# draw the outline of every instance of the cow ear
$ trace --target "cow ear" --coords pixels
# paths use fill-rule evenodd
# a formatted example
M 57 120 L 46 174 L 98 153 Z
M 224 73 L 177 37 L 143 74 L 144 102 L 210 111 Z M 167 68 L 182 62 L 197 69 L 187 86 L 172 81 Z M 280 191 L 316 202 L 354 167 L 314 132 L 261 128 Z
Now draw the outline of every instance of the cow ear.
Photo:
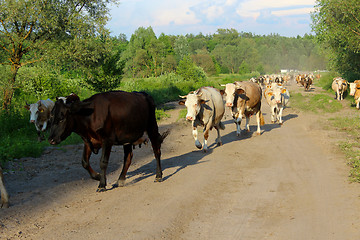
M 204 104 L 210 100 L 206 100 L 200 99 L 200 104 Z
M 90 106 L 91 104 L 91 102 L 75 102 L 71 104 L 70 105 L 70 112 L 73 114 L 81 115 L 83 116 L 87 116 L 91 115 L 94 111 L 94 108 Z
M 284 93 L 282 94 L 286 93 L 286 89 L 282 89 L 281 93 Z
M 25 105 L 24 107 L 28 110 L 30 110 L 30 105 Z
M 268 92 L 267 94 L 268 96 L 272 96 L 274 94 L 272 92 Z
M 180 105 L 185 105 L 185 101 L 183 100 L 181 100 L 177 103 Z
M 244 89 L 240 88 L 238 89 L 236 89 L 236 94 L 240 95 L 241 94 L 245 94 L 245 93 Z
M 45 110 L 45 109 L 41 104 L 38 108 L 39 112 L 44 112 Z
M 223 96 L 225 93 L 225 91 L 224 90 L 220 90 L 220 94 Z

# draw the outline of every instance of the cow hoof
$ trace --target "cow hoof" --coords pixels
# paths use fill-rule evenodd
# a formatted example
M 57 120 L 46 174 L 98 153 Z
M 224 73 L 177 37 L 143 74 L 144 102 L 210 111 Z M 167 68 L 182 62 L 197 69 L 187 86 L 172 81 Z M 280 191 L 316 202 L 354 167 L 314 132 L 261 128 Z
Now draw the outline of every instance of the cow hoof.
M 276 121 L 271 121 L 272 124 L 276 123 L 274 122 Z
M 112 186 L 113 188 L 122 187 L 126 186 L 125 185 L 125 180 L 119 180 L 114 184 Z
M 222 142 L 218 142 L 217 145 L 218 146 L 222 146 L 223 145 Z
M 283 123 L 281 122 L 279 122 L 279 125 L 283 125 Z
M 257 135 L 261 135 L 261 132 L 257 132 Z
M 162 177 L 156 177 L 154 181 L 155 182 L 162 182 L 163 181 Z
M 0 207 L 1 208 L 9 208 L 9 203 L 7 202 L 3 203 L 2 203 Z
M 103 192 L 107 191 L 105 187 L 100 187 L 95 191 L 98 192 Z

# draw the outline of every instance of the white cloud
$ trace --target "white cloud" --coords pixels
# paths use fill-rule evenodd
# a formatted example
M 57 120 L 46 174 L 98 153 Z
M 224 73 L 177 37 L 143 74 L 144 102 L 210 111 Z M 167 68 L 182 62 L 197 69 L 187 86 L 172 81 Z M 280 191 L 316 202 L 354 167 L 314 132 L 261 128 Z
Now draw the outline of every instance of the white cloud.
M 240 16 L 245 17 L 249 17 L 256 18 L 260 16 L 260 12 L 266 9 L 290 8 L 299 7 L 309 5 L 314 6 L 315 4 L 315 0 L 262 0 L 244 0 L 246 1 L 240 3 L 237 9 L 237 12 Z
M 161 10 L 154 11 L 152 24 L 155 26 L 161 26 L 173 24 L 178 25 L 196 24 L 200 22 L 200 20 L 196 18 L 196 14 L 192 11 L 191 11 L 189 7 L 185 6 L 180 6 L 182 7 L 174 8 L 169 8 L 165 10 L 161 9 Z
M 202 12 L 206 15 L 207 19 L 212 20 L 217 19 L 215 18 L 221 17 L 222 14 L 223 16 L 224 11 L 223 7 L 217 6 L 211 6 L 209 7 L 205 10 Z
M 309 14 L 309 13 L 314 11 L 314 8 L 302 8 L 298 9 L 282 10 L 275 11 L 271 11 L 271 15 L 272 14 L 279 17 L 284 16 L 300 15 L 305 14 Z

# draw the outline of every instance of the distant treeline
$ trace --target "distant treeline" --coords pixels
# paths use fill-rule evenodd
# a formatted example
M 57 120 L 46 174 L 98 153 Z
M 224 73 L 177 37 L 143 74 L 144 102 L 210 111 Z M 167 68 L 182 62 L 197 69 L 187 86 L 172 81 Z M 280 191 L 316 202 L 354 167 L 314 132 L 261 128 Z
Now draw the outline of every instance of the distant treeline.
M 124 35 L 114 38 L 114 42 L 118 42 L 119 46 L 123 49 L 120 58 L 124 65 L 124 73 L 126 77 L 141 77 L 158 76 L 166 72 L 175 72 L 180 65 L 185 56 L 190 56 L 193 62 L 204 70 L 206 74 L 211 75 L 223 73 L 246 73 L 256 71 L 261 74 L 268 73 L 278 73 L 282 69 L 293 69 L 311 71 L 322 69 L 326 69 L 327 60 L 321 52 L 312 35 L 308 35 L 289 38 L 275 34 L 269 35 L 255 35 L 251 33 L 239 32 L 234 29 L 218 29 L 217 33 L 210 35 L 197 34 L 199 35 L 188 34 L 184 36 L 177 36 L 161 34 L 158 38 L 151 27 L 145 28 L 142 27 L 137 29 L 130 39 L 130 41 L 126 41 Z

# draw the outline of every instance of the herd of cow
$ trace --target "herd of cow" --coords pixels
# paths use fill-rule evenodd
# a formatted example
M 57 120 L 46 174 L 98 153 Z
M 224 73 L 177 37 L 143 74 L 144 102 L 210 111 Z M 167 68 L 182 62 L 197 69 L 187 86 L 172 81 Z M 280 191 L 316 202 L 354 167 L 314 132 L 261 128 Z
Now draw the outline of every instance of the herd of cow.
M 98 191 L 106 191 L 106 172 L 112 145 L 123 145 L 124 151 L 124 162 L 122 171 L 117 182 L 113 187 L 124 185 L 127 172 L 132 160 L 134 147 L 150 140 L 156 161 L 156 174 L 155 181 L 162 182 L 161 153 L 161 144 L 168 134 L 169 129 L 160 135 L 155 115 L 155 104 L 153 98 L 144 92 L 111 91 L 111 92 L 100 93 L 82 101 L 77 95 L 73 93 L 66 97 L 58 97 L 55 102 L 48 99 L 24 106 L 30 111 L 30 122 L 35 124 L 39 141 L 44 140 L 44 130 L 50 129 L 48 141 L 53 145 L 62 142 L 73 132 L 79 135 L 84 141 L 84 147 L 82 157 L 82 166 L 88 171 L 91 178 L 99 181 Z M 257 79 L 253 79 L 249 81 L 229 83 L 221 86 L 226 87 L 222 91 L 212 87 L 203 87 L 191 92 L 185 96 L 181 96 L 180 105 L 185 105 L 187 109 L 186 119 L 192 122 L 192 133 L 195 140 L 195 146 L 205 152 L 208 150 L 208 143 L 209 131 L 214 127 L 217 131 L 216 145 L 222 145 L 220 130 L 226 128 L 221 121 L 225 113 L 226 106 L 230 109 L 236 128 L 236 133 L 239 137 L 242 131 L 240 126 L 242 119 L 246 118 L 245 130 L 250 132 L 249 123 L 250 116 L 256 115 L 257 127 L 257 135 L 261 134 L 261 125 L 264 125 L 264 120 L 261 110 L 261 100 L 263 95 L 270 107 L 272 123 L 283 124 L 282 113 L 290 98 L 289 92 L 284 86 L 288 80 L 284 77 L 272 77 L 262 76 Z M 93 170 L 90 165 L 89 160 L 92 153 L 97 154 L 101 148 L 100 173 Z M 8 195 L 3 183 L 3 175 L 0 167 L 1 207 L 9 207 Z M 337 77 L 333 84 L 336 89 L 336 96 L 340 101 L 347 86 L 346 80 L 344 85 Z M 305 90 L 309 90 L 313 77 L 309 75 L 299 75 L 295 81 L 304 86 Z M 204 126 L 202 145 L 198 139 L 197 126 Z M 360 96 L 360 81 L 355 83 L 354 96 Z

